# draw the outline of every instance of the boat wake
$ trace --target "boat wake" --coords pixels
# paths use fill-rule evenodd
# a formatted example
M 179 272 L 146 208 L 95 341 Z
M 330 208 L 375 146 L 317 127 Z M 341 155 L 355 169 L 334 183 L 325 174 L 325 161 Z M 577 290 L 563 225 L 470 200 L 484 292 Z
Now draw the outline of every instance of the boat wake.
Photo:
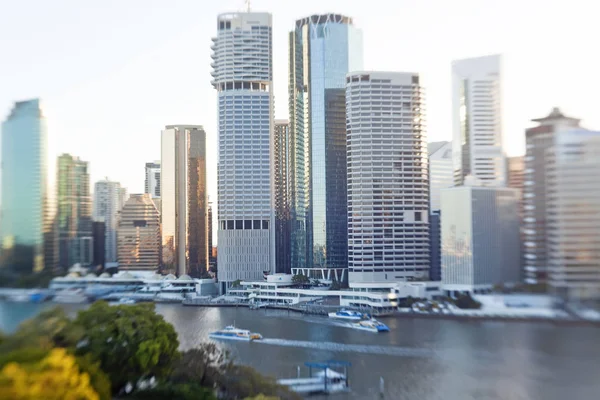
M 307 348 L 321 350 L 343 352 L 350 352 L 370 354 L 377 354 L 404 357 L 434 357 L 434 352 L 428 349 L 390 346 L 363 345 L 357 344 L 347 344 L 331 342 L 321 342 L 301 341 L 270 338 L 265 338 L 254 343 L 260 343 L 279 346 L 290 347 Z

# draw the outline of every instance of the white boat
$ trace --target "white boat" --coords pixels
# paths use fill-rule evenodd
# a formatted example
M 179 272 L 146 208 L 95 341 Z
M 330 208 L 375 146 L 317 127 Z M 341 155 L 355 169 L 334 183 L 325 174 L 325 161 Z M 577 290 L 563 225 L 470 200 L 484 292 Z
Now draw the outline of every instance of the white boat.
M 334 393 L 348 391 L 348 382 L 345 375 L 329 368 L 325 369 L 327 370 L 316 373 L 314 377 L 286 379 L 279 379 L 276 383 L 286 386 L 291 390 L 297 393 L 306 395 L 320 393 Z
M 331 318 L 341 319 L 346 320 L 359 321 L 363 319 L 364 318 L 363 314 L 359 312 L 342 309 L 340 311 L 328 313 L 328 316 Z
M 53 301 L 59 303 L 85 303 L 89 301 L 88 297 L 85 294 L 84 290 L 80 289 L 65 289 L 60 291 L 54 296 Z
M 349 323 L 348 326 L 354 329 L 364 330 L 377 333 L 380 332 L 389 332 L 389 328 L 381 322 L 374 319 L 370 319 L 368 320 L 364 320 L 357 322 Z
M 245 330 L 236 328 L 233 326 L 228 326 L 223 329 L 209 334 L 209 337 L 215 339 L 235 340 L 244 341 L 249 341 L 258 340 L 262 339 L 262 335 Z
M 134 304 L 137 302 L 134 299 L 125 297 L 120 299 L 119 299 L 118 303 L 122 305 L 127 304 Z

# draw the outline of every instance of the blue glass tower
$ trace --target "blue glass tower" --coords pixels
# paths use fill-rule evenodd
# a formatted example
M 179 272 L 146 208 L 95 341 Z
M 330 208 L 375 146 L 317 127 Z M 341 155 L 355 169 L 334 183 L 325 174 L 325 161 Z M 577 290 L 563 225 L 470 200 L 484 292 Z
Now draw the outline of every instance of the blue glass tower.
M 1 154 L 2 165 L 0 231 L 1 245 L 0 268 L 6 268 L 18 274 L 25 274 L 42 270 L 44 266 L 44 235 L 48 227 L 46 215 L 47 199 L 47 139 L 46 122 L 38 98 L 28 101 L 16 102 L 9 116 L 2 125 Z
M 290 168 L 291 236 L 291 267 L 347 268 L 346 116 L 345 99 L 346 73 L 362 69 L 362 35 L 360 30 L 353 26 L 351 18 L 337 14 L 326 14 L 307 17 L 296 21 L 296 29 L 290 33 L 289 42 L 290 48 L 289 95 L 291 146 Z

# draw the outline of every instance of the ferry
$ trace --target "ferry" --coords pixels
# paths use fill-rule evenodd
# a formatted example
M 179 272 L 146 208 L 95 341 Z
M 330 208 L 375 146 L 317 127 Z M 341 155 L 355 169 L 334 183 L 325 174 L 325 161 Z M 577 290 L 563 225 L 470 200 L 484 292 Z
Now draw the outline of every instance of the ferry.
M 368 320 L 364 320 L 357 322 L 349 323 L 348 326 L 354 329 L 364 330 L 377 333 L 380 332 L 389 332 L 388 326 L 379 321 L 373 319 Z
M 209 338 L 218 339 L 233 340 L 248 341 L 261 340 L 263 336 L 258 333 L 254 333 L 247 330 L 239 329 L 232 326 L 228 326 L 223 329 L 209 334 Z
M 80 289 L 65 289 L 58 292 L 51 301 L 58 303 L 85 303 L 89 302 L 89 298 L 85 294 L 84 290 Z
M 359 312 L 342 309 L 336 312 L 327 313 L 330 318 L 342 319 L 346 320 L 359 321 L 363 319 L 364 318 L 363 314 Z

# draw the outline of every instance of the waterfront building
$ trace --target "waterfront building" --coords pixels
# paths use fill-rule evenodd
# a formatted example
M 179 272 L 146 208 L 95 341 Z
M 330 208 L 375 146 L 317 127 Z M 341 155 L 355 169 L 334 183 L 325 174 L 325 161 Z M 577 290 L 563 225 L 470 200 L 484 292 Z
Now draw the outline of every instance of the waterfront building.
M 348 263 L 346 127 L 346 73 L 363 69 L 362 32 L 354 26 L 352 18 L 338 14 L 311 15 L 296 21 L 295 28 L 289 35 L 289 72 L 290 158 L 291 250 L 291 267 L 313 267 L 346 268 Z
M 489 291 L 497 284 L 512 284 L 520 281 L 520 246 L 518 204 L 519 191 L 511 188 L 475 186 L 470 186 L 469 178 L 464 186 L 442 189 L 441 206 L 442 276 L 444 290 L 451 293 L 458 292 L 466 292 L 479 293 Z
M 208 204 L 206 180 L 206 133 L 201 125 L 169 125 L 162 131 L 161 140 L 161 191 L 162 249 L 162 266 L 164 270 L 181 275 L 187 274 L 195 278 L 200 277 L 208 270 Z
M 553 144 L 546 152 L 546 229 L 548 260 L 548 282 L 552 293 L 571 303 L 586 303 L 597 308 L 600 303 L 600 131 L 592 131 L 579 128 L 555 133 Z
M 105 226 L 105 240 L 103 240 L 106 254 L 104 258 L 105 262 L 117 262 L 117 241 L 116 234 L 119 216 L 122 206 L 122 192 L 120 183 L 111 181 L 107 179 L 95 183 L 94 191 L 93 214 L 93 220 L 104 222 Z
M 39 99 L 16 102 L 7 118 L 2 125 L 1 150 L 1 162 L 0 245 L 0 267 L 22 275 L 40 271 L 45 267 L 50 269 L 55 267 L 54 237 L 52 216 L 48 211 L 47 152 L 47 136 L 46 119 Z
M 219 250 L 219 280 L 223 285 L 222 290 L 233 281 L 240 279 L 262 279 L 264 271 L 275 272 L 274 184 L 273 141 L 274 127 L 272 53 L 272 17 L 270 13 L 248 12 L 220 14 L 217 19 L 217 35 L 213 39 L 212 85 L 217 90 L 218 108 L 218 215 L 217 233 Z
M 453 129 L 453 154 L 456 185 L 463 185 L 466 177 L 470 174 L 480 181 L 483 186 L 506 186 L 506 164 L 502 144 L 502 82 L 501 55 L 492 55 L 487 56 L 460 60 L 452 62 L 452 107 Z
M 63 154 L 58 157 L 57 168 L 57 216 L 59 248 L 59 265 L 63 268 L 69 268 L 75 264 L 79 264 L 84 267 L 91 265 L 93 257 L 92 210 L 92 203 L 89 185 L 88 163 L 70 154 Z
M 549 115 L 543 118 L 534 119 L 538 126 L 527 129 L 525 133 L 526 139 L 526 152 L 524 160 L 523 207 L 524 267 L 525 281 L 532 284 L 541 283 L 547 283 L 548 263 L 548 255 L 547 212 L 548 200 L 547 196 L 548 190 L 547 184 L 548 150 L 553 146 L 556 135 L 560 132 L 579 128 L 579 119 L 569 117 L 564 115 L 558 108 L 554 108 Z
M 454 186 L 454 172 L 452 156 L 452 143 L 447 141 L 441 141 L 428 143 L 429 164 L 430 204 L 430 214 L 429 218 L 430 230 L 430 271 L 429 276 L 431 280 L 436 281 L 441 280 L 441 238 L 440 225 L 441 189 Z
M 161 166 L 160 161 L 149 162 L 145 164 L 145 188 L 144 193 L 151 194 L 152 198 L 160 198 L 161 194 L 160 181 L 161 183 Z
M 404 281 L 429 277 L 430 256 L 429 229 L 429 183 L 424 96 L 417 73 L 383 72 L 353 72 L 347 75 L 346 106 L 347 111 L 348 209 L 347 213 L 348 229 L 348 254 L 349 282 L 371 282 Z
M 135 194 L 131 195 L 123 207 L 121 211 L 118 228 L 118 248 L 119 270 L 147 270 L 158 271 L 161 260 L 161 235 L 160 214 L 153 201 L 150 194 Z
M 274 181 L 275 189 L 275 210 L 276 268 L 276 273 L 284 273 L 289 274 L 291 270 L 291 256 L 290 252 L 291 240 L 291 230 L 289 188 L 290 179 L 289 178 L 290 171 L 289 167 L 290 155 L 290 140 L 289 121 L 285 120 L 275 120 L 274 149 L 274 163 L 275 177 Z

